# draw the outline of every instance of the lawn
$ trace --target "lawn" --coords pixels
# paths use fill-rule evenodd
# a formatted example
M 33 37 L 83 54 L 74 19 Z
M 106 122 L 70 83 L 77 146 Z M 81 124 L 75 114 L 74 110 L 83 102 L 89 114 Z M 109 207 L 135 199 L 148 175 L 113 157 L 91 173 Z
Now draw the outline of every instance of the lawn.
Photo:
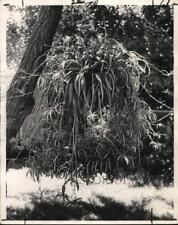
M 63 179 L 51 178 L 42 176 L 39 183 L 32 180 L 30 176 L 27 176 L 28 168 L 24 167 L 19 169 L 10 168 L 7 172 L 7 219 L 37 219 L 60 220 L 134 220 L 132 219 L 140 220 L 173 219 L 174 208 L 173 207 L 174 191 L 173 187 L 168 187 L 160 186 L 159 188 L 149 184 L 150 185 L 139 186 L 134 182 L 128 179 L 120 181 L 117 180 L 110 184 L 99 176 L 96 179 L 94 184 L 87 185 L 81 182 L 79 191 L 75 190 L 68 184 L 66 188 L 66 194 L 69 196 L 67 201 L 67 197 L 61 195 L 61 190 L 63 183 Z

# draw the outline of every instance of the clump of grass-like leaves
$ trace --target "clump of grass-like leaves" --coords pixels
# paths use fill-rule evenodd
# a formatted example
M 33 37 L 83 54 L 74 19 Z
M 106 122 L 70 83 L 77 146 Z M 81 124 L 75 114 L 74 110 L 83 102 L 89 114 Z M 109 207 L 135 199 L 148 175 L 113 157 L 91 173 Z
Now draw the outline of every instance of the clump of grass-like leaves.
M 31 138 L 31 142 L 30 146 L 31 152 L 28 162 L 31 174 L 37 178 L 42 174 L 59 177 L 63 177 L 77 183 L 77 179 L 80 178 L 87 182 L 94 180 L 98 173 L 106 175 L 108 179 L 112 179 L 117 178 L 120 168 L 134 167 L 134 158 L 137 157 L 142 146 L 142 140 L 146 137 L 154 135 L 154 131 L 152 128 L 152 123 L 155 119 L 155 115 L 145 101 L 139 98 L 139 92 L 140 82 L 149 76 L 150 70 L 148 63 L 137 52 L 127 51 L 120 43 L 113 39 L 107 39 L 100 36 L 96 38 L 91 38 L 86 44 L 83 38 L 76 35 L 74 39 L 66 37 L 62 45 L 55 43 L 48 54 L 45 69 L 43 74 L 39 79 L 38 84 L 41 94 L 37 102 L 36 127 Z

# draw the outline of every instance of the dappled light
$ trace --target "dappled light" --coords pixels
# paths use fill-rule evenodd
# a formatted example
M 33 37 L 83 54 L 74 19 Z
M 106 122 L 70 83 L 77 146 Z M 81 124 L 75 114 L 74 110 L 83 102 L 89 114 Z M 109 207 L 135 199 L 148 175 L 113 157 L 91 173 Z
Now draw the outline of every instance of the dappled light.
M 11 16 L 7 22 L 7 43 L 8 89 L 6 97 L 7 107 L 6 151 L 7 159 L 6 176 L 7 194 L 6 199 L 7 219 L 14 220 L 142 220 L 174 220 L 174 201 L 175 196 L 174 181 L 174 168 L 173 145 L 174 140 L 173 125 L 174 120 L 173 109 L 173 6 L 162 6 L 97 5 L 97 1 L 81 5 L 63 6 L 29 6 L 22 8 L 9 5 L 8 11 Z
M 96 181 L 96 183 L 88 185 L 81 181 L 80 186 L 80 190 L 73 193 L 70 186 L 66 187 L 66 194 L 68 195 L 68 199 L 64 198 L 61 193 L 64 180 L 42 176 L 39 183 L 32 180 L 32 177 L 26 176 L 28 169 L 24 167 L 17 170 L 13 169 L 9 169 L 7 173 L 7 211 L 8 219 L 58 219 L 60 220 L 64 219 L 71 220 L 75 219 L 80 220 L 117 220 L 128 219 L 126 220 L 135 219 L 173 219 L 173 207 L 174 191 L 172 187 L 165 187 L 163 186 L 158 189 L 151 185 L 146 185 L 142 187 L 135 186 L 131 180 L 126 179 L 123 181 L 118 181 L 108 184 L 108 182 L 100 177 Z M 19 179 L 21 183 L 19 186 Z

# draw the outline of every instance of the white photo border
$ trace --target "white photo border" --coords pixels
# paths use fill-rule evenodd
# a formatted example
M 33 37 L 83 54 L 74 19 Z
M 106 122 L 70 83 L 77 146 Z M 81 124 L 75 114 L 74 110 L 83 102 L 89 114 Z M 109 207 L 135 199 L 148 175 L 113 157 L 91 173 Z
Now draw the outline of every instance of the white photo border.
M 139 0 L 112 0 L 112 4 L 110 0 L 98 0 L 98 5 L 156 5 L 165 4 L 170 3 L 168 4 L 174 5 L 174 197 L 174 216 L 175 220 L 166 220 L 152 221 L 156 224 L 178 224 L 178 151 L 176 150 L 178 147 L 178 28 L 178 0 Z M 132 220 L 126 221 L 79 221 L 49 221 L 37 220 L 39 221 L 31 220 L 26 221 L 18 220 L 6 220 L 6 155 L 6 101 L 1 99 L 0 102 L 0 153 L 0 224 L 151 224 L 152 222 L 148 220 L 130 221 Z M 7 16 L 6 5 L 15 5 L 23 7 L 29 5 L 71 5 L 72 0 L 2 0 L 0 3 L 0 84 L 1 96 L 6 96 L 6 92 L 7 88 L 6 83 L 6 24 Z

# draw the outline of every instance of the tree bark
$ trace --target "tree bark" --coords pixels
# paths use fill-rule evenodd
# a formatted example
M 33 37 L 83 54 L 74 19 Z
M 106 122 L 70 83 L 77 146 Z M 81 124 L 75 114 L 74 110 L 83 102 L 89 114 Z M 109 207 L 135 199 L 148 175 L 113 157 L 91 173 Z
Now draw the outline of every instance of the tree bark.
M 27 115 L 31 113 L 35 103 L 33 95 L 33 92 L 36 86 L 37 81 L 44 67 L 46 58 L 47 52 L 52 44 L 53 38 L 57 28 L 59 20 L 61 16 L 62 12 L 62 6 L 42 6 L 40 10 L 38 20 L 35 25 L 30 39 L 18 69 L 13 79 L 7 92 L 6 112 L 7 116 L 7 129 L 6 131 L 7 147 L 9 143 L 9 139 L 16 136 L 21 126 Z

